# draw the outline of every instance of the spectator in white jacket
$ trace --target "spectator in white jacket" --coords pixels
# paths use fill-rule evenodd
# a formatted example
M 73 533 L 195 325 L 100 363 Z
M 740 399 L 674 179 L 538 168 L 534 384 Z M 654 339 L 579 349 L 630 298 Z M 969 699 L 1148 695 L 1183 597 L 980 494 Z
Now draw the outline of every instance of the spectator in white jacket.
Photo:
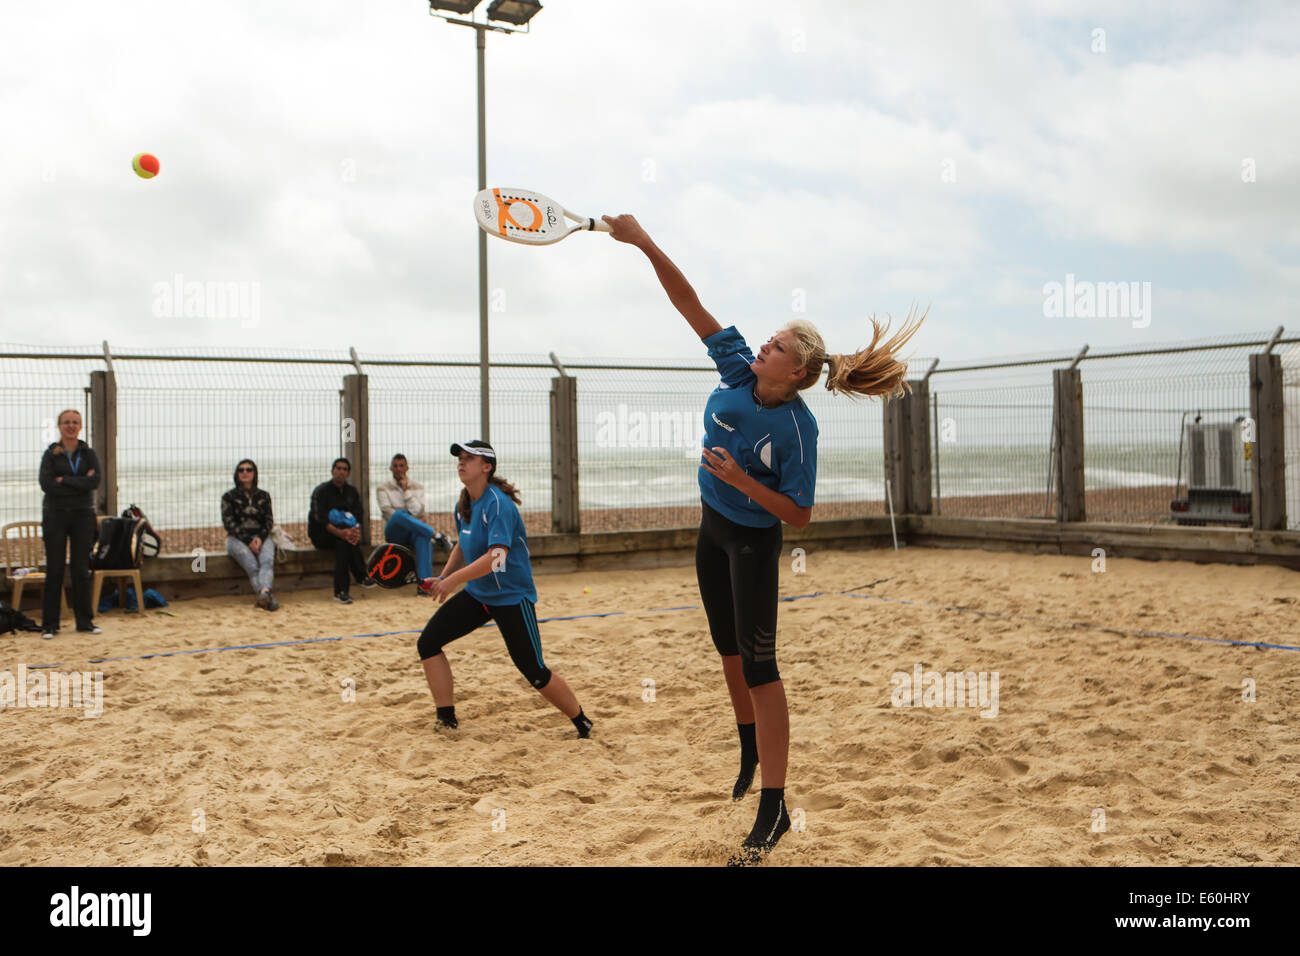
M 400 453 L 393 456 L 389 466 L 394 479 L 379 486 L 376 493 L 382 517 L 385 523 L 384 536 L 388 542 L 409 547 L 415 552 L 420 593 L 430 594 L 433 587 L 432 554 L 435 541 L 450 553 L 451 547 L 445 536 L 422 520 L 426 513 L 424 487 L 408 477 L 409 466 L 406 457 Z

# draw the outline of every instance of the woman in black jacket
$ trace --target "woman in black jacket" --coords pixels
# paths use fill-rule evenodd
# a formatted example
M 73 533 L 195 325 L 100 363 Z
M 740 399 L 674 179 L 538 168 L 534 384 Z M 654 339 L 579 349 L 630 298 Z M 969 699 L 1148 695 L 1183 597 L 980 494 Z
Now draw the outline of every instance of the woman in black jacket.
M 222 496 L 221 507 L 223 524 L 228 535 L 226 543 L 227 552 L 247 574 L 257 596 L 256 606 L 273 612 L 280 606 L 272 594 L 275 552 L 271 532 L 274 524 L 270 494 L 258 487 L 258 475 L 255 463 L 245 458 L 236 465 L 234 486 Z
M 77 631 L 99 634 L 102 630 L 94 625 L 90 597 L 90 559 L 96 528 L 93 494 L 100 484 L 100 464 L 93 449 L 78 437 L 83 425 L 79 411 L 68 409 L 58 415 L 59 440 L 47 448 L 40 463 L 39 480 L 44 493 L 42 527 L 47 569 L 43 598 L 43 638 L 52 639 L 59 629 L 62 592 L 65 568 L 65 553 L 70 549 L 72 602 Z

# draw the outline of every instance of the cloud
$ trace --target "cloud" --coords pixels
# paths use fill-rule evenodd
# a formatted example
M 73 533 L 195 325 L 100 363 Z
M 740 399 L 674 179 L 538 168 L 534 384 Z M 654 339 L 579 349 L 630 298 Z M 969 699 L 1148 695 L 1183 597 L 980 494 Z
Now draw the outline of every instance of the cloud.
M 1154 278 L 1170 331 L 1205 337 L 1223 326 L 1228 302 L 1256 315 L 1281 316 L 1297 291 L 1300 132 L 1300 59 L 1284 40 L 1300 27 L 1300 14 L 1284 4 L 1189 3 L 1173 13 L 1104 1 L 1081 14 L 1065 3 L 843 5 L 824 2 L 610 4 L 605 0 L 548 4 L 529 35 L 487 37 L 488 176 L 493 183 L 539 188 L 584 214 L 634 211 L 722 318 L 762 334 L 790 317 L 799 299 L 831 339 L 856 339 L 866 317 L 934 301 L 916 348 L 955 361 L 1002 349 L 1062 348 L 1082 331 L 1042 321 L 1041 284 L 1070 272 L 1099 281 Z M 16 133 L 0 164 L 0 338 L 22 342 L 111 341 L 133 346 L 234 343 L 237 324 L 162 321 L 150 314 L 150 288 L 178 274 L 202 282 L 259 282 L 264 317 L 249 345 L 477 352 L 477 234 L 468 215 L 476 171 L 474 33 L 428 16 L 420 3 L 255 3 L 141 2 L 124 9 L 85 1 L 6 8 L 0 30 L 0 122 Z M 691 355 L 695 348 L 639 252 L 583 234 L 542 250 L 490 243 L 493 349 L 568 355 Z M 163 174 L 146 183 L 126 165 L 143 148 L 160 155 Z M 1119 343 L 1133 336 L 1118 327 L 1088 332 Z

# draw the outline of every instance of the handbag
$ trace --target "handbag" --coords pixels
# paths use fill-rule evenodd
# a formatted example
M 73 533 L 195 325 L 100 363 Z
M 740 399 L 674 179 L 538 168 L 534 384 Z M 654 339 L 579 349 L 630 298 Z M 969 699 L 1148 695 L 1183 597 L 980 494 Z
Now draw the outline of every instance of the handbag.
M 288 560 L 287 551 L 297 550 L 292 538 L 279 524 L 274 524 L 271 532 L 270 537 L 276 549 L 276 563 L 282 563 Z

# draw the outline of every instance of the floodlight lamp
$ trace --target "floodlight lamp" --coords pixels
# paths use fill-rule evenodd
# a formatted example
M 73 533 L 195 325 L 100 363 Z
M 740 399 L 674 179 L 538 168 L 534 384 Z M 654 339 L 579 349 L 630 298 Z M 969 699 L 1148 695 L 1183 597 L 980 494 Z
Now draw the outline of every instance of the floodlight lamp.
M 542 9 L 541 4 L 535 0 L 493 0 L 487 10 L 488 19 L 502 21 L 521 26 L 527 24 L 531 18 Z

